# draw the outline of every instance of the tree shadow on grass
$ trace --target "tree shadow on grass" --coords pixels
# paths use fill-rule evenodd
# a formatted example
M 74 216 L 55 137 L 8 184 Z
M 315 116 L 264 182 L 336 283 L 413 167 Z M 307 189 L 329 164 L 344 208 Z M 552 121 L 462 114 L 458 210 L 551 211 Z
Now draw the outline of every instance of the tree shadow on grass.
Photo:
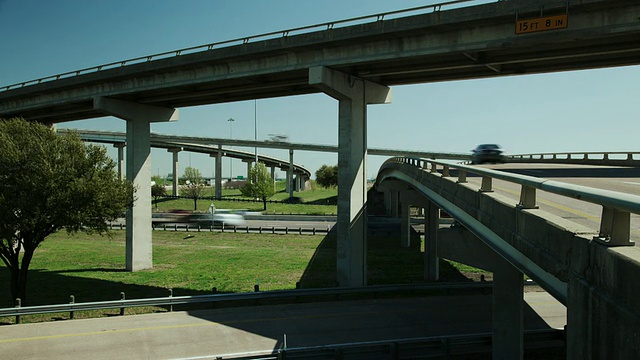
M 94 268 L 96 269 L 84 269 L 57 271 L 50 271 L 39 269 L 29 270 L 29 275 L 26 302 L 22 302 L 22 306 L 31 306 L 61 304 L 69 303 L 72 294 L 76 303 L 116 300 L 122 299 L 121 293 L 124 293 L 126 299 L 152 298 L 169 296 L 169 289 L 156 286 L 122 283 L 124 282 L 96 279 L 91 277 L 100 272 L 115 273 L 127 273 L 125 269 Z M 11 298 L 11 294 L 9 290 L 10 278 L 10 271 L 3 265 L 0 269 L 0 285 L 3 291 L 0 295 L 0 308 L 6 308 L 15 306 L 15 300 Z M 175 288 L 172 296 L 197 295 L 211 294 L 212 293 L 183 288 Z M 38 315 L 41 321 L 69 319 L 69 313 L 63 314 Z M 119 315 L 119 309 L 102 310 L 100 316 Z M 0 325 L 7 325 L 13 323 L 14 319 L 10 317 L 0 318 Z M 151 309 L 146 308 L 145 312 L 163 312 L 167 310 L 162 307 L 155 307 Z M 139 309 L 127 309 L 128 314 Z M 182 309 L 195 308 L 184 305 Z M 175 310 L 180 310 L 181 306 L 174 306 Z
M 306 204 L 317 205 L 337 205 L 337 196 L 334 196 L 326 198 L 320 199 L 319 199 L 312 201 L 306 203 Z
M 387 221 L 371 216 L 367 238 L 367 285 L 411 284 L 416 283 L 425 283 L 423 259 L 424 254 L 421 250 L 421 237 L 413 228 L 410 235 L 411 241 L 409 247 L 402 247 L 400 241 L 400 221 Z M 339 286 L 336 281 L 337 275 L 336 264 L 337 242 L 337 226 L 334 226 L 321 242 L 300 279 L 300 288 L 318 288 Z M 453 282 L 473 282 L 466 275 L 462 273 L 446 260 L 440 258 L 440 281 Z

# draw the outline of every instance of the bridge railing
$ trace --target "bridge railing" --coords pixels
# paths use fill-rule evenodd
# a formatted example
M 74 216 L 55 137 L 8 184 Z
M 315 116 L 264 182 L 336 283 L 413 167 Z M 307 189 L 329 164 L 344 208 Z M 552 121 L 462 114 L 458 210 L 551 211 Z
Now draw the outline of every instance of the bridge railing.
M 630 241 L 630 214 L 640 214 L 640 196 L 607 190 L 598 189 L 535 177 L 509 173 L 466 165 L 428 159 L 410 158 L 391 158 L 390 162 L 409 164 L 431 172 L 439 172 L 445 177 L 451 177 L 451 169 L 457 170 L 457 183 L 467 183 L 467 174 L 474 174 L 481 177 L 480 192 L 493 192 L 493 178 L 521 185 L 520 198 L 517 206 L 524 209 L 537 209 L 536 194 L 537 189 L 574 199 L 600 205 L 603 207 L 600 224 L 599 235 L 593 239 L 608 246 L 625 246 L 634 245 L 634 242 Z
M 45 82 L 58 80 L 119 67 L 179 56 L 187 54 L 200 52 L 238 45 L 247 44 L 251 42 L 271 39 L 276 38 L 285 38 L 292 35 L 315 31 L 325 30 L 329 31 L 339 27 L 343 27 L 360 23 L 375 22 L 380 22 L 394 15 L 405 15 L 412 13 L 424 12 L 429 9 L 435 12 L 440 11 L 443 7 L 456 5 L 477 0 L 454 0 L 445 2 L 406 9 L 357 17 L 324 23 L 271 32 L 201 45 L 124 60 L 58 74 L 46 77 L 13 84 L 0 87 L 0 92 L 32 85 L 40 84 Z
M 610 152 L 553 152 L 537 153 L 506 155 L 507 162 L 528 163 L 556 163 L 575 164 L 594 165 L 617 166 L 640 166 L 640 152 L 635 151 L 614 151 Z

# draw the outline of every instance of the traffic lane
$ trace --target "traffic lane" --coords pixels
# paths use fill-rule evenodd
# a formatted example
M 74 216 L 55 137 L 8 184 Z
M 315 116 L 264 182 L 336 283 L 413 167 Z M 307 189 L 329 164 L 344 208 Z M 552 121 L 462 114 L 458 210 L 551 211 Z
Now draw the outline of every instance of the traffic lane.
M 522 173 L 542 178 L 550 178 L 548 174 L 557 174 L 559 170 L 568 170 L 562 174 L 580 174 L 581 177 L 554 178 L 551 180 L 600 189 L 615 191 L 635 195 L 640 195 L 640 178 L 627 176 L 640 173 L 640 169 L 633 168 L 629 170 L 617 167 L 606 167 L 598 171 L 598 167 L 567 165 L 529 164 L 503 164 L 486 166 L 493 169 L 502 171 L 509 170 L 517 170 Z M 542 210 L 578 224 L 596 235 L 599 231 L 602 206 L 539 190 L 536 193 L 538 206 Z M 521 185 L 500 180 L 494 179 L 493 186 L 496 193 L 509 197 L 513 200 L 514 205 L 518 203 L 521 189 Z M 640 215 L 631 213 L 631 240 L 640 238 Z M 609 178 L 585 177 L 586 172 L 594 168 L 595 174 L 612 176 Z M 468 182 L 479 188 L 481 180 L 476 177 L 469 177 Z
M 400 299 L 387 299 L 282 305 L 140 315 L 93 319 L 83 319 L 45 323 L 1 326 L 0 331 L 0 351 L 6 359 L 93 359 L 138 358 L 171 359 L 200 357 L 257 351 L 269 351 L 281 348 L 286 333 L 288 347 L 295 347 L 445 335 L 491 332 L 491 295 L 466 295 Z M 545 292 L 525 293 L 525 299 L 530 306 L 525 306 L 525 329 L 562 328 L 566 322 L 566 309 Z

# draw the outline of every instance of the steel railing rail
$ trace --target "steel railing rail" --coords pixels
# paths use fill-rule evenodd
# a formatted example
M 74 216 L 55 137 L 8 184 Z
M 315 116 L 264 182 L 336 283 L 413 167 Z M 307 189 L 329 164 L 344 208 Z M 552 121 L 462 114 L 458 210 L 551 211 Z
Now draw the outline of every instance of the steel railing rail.
M 640 214 L 640 196 L 608 190 L 599 189 L 524 175 L 508 173 L 496 170 L 480 168 L 473 166 L 442 161 L 424 159 L 420 160 L 413 158 L 395 158 L 400 162 L 410 163 L 423 168 L 425 162 L 435 165 L 442 166 L 443 173 L 448 174 L 450 168 L 461 170 L 458 182 L 466 182 L 466 174 L 471 173 L 483 176 L 483 186 L 482 191 L 492 191 L 490 179 L 498 179 L 523 185 L 518 205 L 523 208 L 536 208 L 535 189 L 538 189 L 567 197 L 600 205 L 605 209 L 612 209 L 618 212 L 617 216 L 629 215 L 631 213 Z M 600 239 L 608 245 L 630 245 L 629 238 L 623 239 L 614 239 L 609 232 L 611 231 L 601 227 Z
M 556 163 L 577 164 L 603 166 L 613 166 L 640 167 L 640 152 L 636 151 L 583 151 L 581 152 L 548 152 L 521 154 L 505 155 L 506 161 L 513 163 Z
M 217 294 L 182 296 L 172 296 L 156 298 L 131 299 L 78 303 L 17 307 L 0 309 L 0 317 L 29 315 L 65 312 L 124 308 L 133 307 L 159 306 L 236 301 L 273 299 L 293 297 L 297 298 L 323 296 L 332 296 L 355 294 L 365 294 L 422 291 L 471 290 L 480 290 L 492 288 L 492 283 L 438 283 L 434 284 L 391 285 L 381 286 L 370 286 L 359 288 L 344 288 L 346 287 L 270 291 L 247 293 Z
M 567 160 L 587 160 L 591 159 L 610 160 L 610 155 L 626 155 L 626 160 L 633 160 L 633 155 L 640 155 L 640 151 L 582 151 L 584 152 L 576 151 L 571 152 L 547 152 L 535 153 L 517 154 L 507 155 L 507 159 L 521 159 L 544 160 L 566 159 Z M 574 157 L 575 154 L 578 157 Z
M 85 68 L 18 83 L 0 87 L 0 92 L 23 87 L 80 75 L 102 71 L 106 69 L 120 67 L 140 63 L 148 62 L 165 58 L 181 56 L 187 53 L 194 53 L 238 45 L 247 44 L 253 41 L 260 40 L 266 40 L 279 37 L 285 38 L 295 33 L 302 33 L 309 32 L 313 30 L 332 30 L 336 28 L 336 25 L 345 26 L 351 23 L 357 23 L 373 19 L 377 22 L 383 21 L 387 17 L 394 15 L 411 13 L 431 9 L 435 12 L 440 11 L 443 7 L 465 3 L 478 0 L 454 0 L 445 2 L 406 9 L 351 18 L 343 20 L 329 22 L 260 34 L 185 48 L 177 50 L 170 51 L 113 62 L 97 66 Z

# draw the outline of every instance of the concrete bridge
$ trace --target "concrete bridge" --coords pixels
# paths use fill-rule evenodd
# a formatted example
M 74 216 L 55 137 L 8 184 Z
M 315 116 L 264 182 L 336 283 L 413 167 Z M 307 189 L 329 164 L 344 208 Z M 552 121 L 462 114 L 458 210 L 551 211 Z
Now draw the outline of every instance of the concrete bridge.
M 409 246 L 409 210 L 411 206 L 425 208 L 425 235 L 424 272 L 426 280 L 438 280 L 438 256 L 492 271 L 494 275 L 493 310 L 493 358 L 522 358 L 522 334 L 523 274 L 533 279 L 567 307 L 567 356 L 572 359 L 596 359 L 600 358 L 631 359 L 640 356 L 640 305 L 633 284 L 640 280 L 640 251 L 630 237 L 630 214 L 640 214 L 640 196 L 620 193 L 470 166 L 429 160 L 397 158 L 387 161 L 381 168 L 375 185 L 384 192 L 389 215 L 402 217 L 402 246 Z M 603 206 L 599 231 L 591 231 L 564 219 L 538 209 L 536 190 L 545 191 Z M 494 178 L 521 185 L 520 199 L 517 203 L 492 191 Z M 440 208 L 451 215 L 461 226 L 439 229 Z M 466 177 L 471 174 L 483 177 L 479 188 L 469 183 Z M 455 168 L 458 176 L 451 176 Z
M 215 195 L 218 200 L 222 197 L 222 157 L 225 156 L 240 159 L 247 164 L 247 174 L 255 161 L 259 161 L 271 169 L 271 178 L 275 180 L 275 167 L 287 172 L 286 191 L 292 199 L 294 191 L 300 191 L 305 189 L 305 185 L 311 176 L 311 172 L 302 166 L 293 162 L 293 149 L 290 149 L 288 161 L 260 154 L 229 148 L 223 148 L 221 142 L 197 143 L 192 143 L 188 137 L 182 137 L 172 136 L 171 139 L 160 138 L 151 133 L 150 146 L 156 148 L 163 148 L 172 153 L 173 194 L 178 194 L 178 153 L 183 151 L 208 154 L 215 159 Z M 85 141 L 90 142 L 112 144 L 118 149 L 118 174 L 124 174 L 124 149 L 126 145 L 126 134 L 118 132 L 77 130 L 73 130 Z M 57 133 L 67 133 L 68 129 L 58 129 Z

